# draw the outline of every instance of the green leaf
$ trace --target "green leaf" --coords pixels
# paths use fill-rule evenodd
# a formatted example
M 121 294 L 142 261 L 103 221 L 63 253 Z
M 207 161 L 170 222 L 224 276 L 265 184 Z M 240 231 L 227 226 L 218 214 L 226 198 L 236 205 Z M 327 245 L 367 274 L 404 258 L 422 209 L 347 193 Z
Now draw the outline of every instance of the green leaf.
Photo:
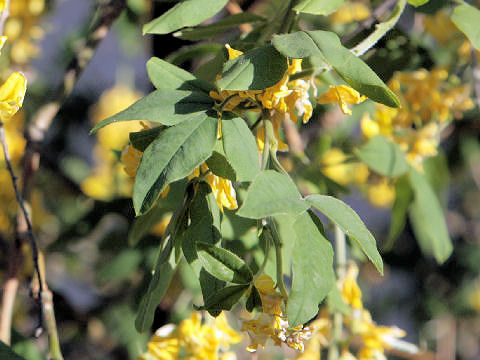
M 344 1 L 345 0 L 331 0 L 327 1 L 323 0 L 302 0 L 292 9 L 298 12 L 313 14 L 320 15 L 328 15 L 337 10 Z
M 203 182 L 198 184 L 198 188 L 194 198 L 189 206 L 190 224 L 183 235 L 182 242 L 182 251 L 187 261 L 192 267 L 195 273 L 199 275 L 201 265 L 198 256 L 196 243 L 199 241 L 210 244 L 216 244 L 221 239 L 220 226 L 220 211 L 215 201 L 214 197 L 208 184 Z
M 152 141 L 156 139 L 161 132 L 167 128 L 163 126 L 158 126 L 151 129 L 135 132 L 130 132 L 129 137 L 130 141 L 133 147 L 142 152 L 149 146 Z
M 245 121 L 240 118 L 235 118 L 230 120 L 222 120 L 222 135 L 224 152 L 227 159 L 235 171 L 237 177 L 237 181 L 252 181 L 260 171 L 259 160 L 259 156 L 255 139 Z
M 404 177 L 399 178 L 395 185 L 395 191 L 396 197 L 392 209 L 391 220 L 387 242 L 383 248 L 386 252 L 392 248 L 395 241 L 400 235 L 403 230 L 405 226 L 409 207 L 412 201 L 413 194 L 408 178 L 404 176 Z
M 478 50 L 480 50 L 480 10 L 470 5 L 464 3 L 456 7 L 453 12 L 451 18 L 454 23 L 467 37 L 470 41 L 473 46 Z
M 148 23 L 143 26 L 143 34 L 166 34 L 187 26 L 195 26 L 210 18 L 219 12 L 224 7 L 228 0 L 210 0 L 206 1 L 202 0 L 183 0 L 172 8 L 157 18 Z
M 225 282 L 216 278 L 208 272 L 202 267 L 199 274 L 199 280 L 204 301 L 212 296 L 225 287 Z M 212 310 L 208 310 L 211 315 L 215 317 L 219 315 L 222 312 L 218 310 Z
M 126 109 L 102 121 L 93 128 L 90 133 L 94 133 L 108 124 L 121 121 L 142 120 L 146 120 L 168 126 L 178 124 L 186 120 L 193 119 L 197 119 L 204 116 L 205 111 L 212 108 L 214 101 L 207 95 L 202 93 L 196 92 L 173 90 L 156 90 L 136 102 Z
M 423 5 L 429 2 L 429 0 L 407 0 L 407 2 L 411 5 L 415 6 L 416 7 Z
M 296 241 L 293 249 L 292 262 L 293 281 L 288 300 L 287 309 L 287 316 L 290 327 L 294 327 L 303 324 L 315 317 L 318 312 L 318 306 L 330 291 L 335 282 L 335 274 L 333 270 L 333 250 L 329 241 L 321 234 L 309 213 L 304 213 L 297 218 L 294 224 L 294 228 L 296 235 Z
M 383 275 L 383 264 L 382 259 L 377 249 L 375 239 L 365 226 L 363 222 L 355 211 L 342 201 L 330 196 L 318 195 L 310 195 L 305 200 L 322 213 L 334 223 L 341 228 L 342 231 L 353 240 L 354 240 L 376 267 L 379 272 Z
M 239 25 L 247 23 L 257 23 L 266 20 L 262 17 L 251 13 L 245 12 L 240 13 L 232 15 L 224 18 L 214 23 L 206 25 L 193 28 L 187 28 L 179 31 L 173 35 L 177 37 L 185 40 L 196 41 L 201 39 L 214 37 L 221 34 L 230 29 Z
M 234 170 L 226 158 L 222 148 L 216 146 L 210 158 L 206 159 L 206 163 L 208 167 L 212 172 L 214 174 L 223 178 L 228 179 L 232 181 L 236 181 L 236 174 Z M 217 141 L 217 146 L 219 143 Z
M 262 307 L 262 303 L 260 295 L 256 287 L 252 286 L 250 294 L 247 299 L 246 303 L 246 307 L 247 311 L 251 312 L 256 308 L 260 308 Z
M 157 89 L 168 90 L 175 90 L 198 91 L 207 93 L 212 90 L 216 90 L 214 86 L 204 81 L 198 79 L 192 74 L 168 62 L 156 57 L 152 57 L 147 63 L 147 70 L 150 80 Z
M 261 47 L 251 50 L 241 55 L 235 59 L 225 63 L 221 77 L 217 82 L 217 86 L 222 90 L 262 90 L 272 86 L 282 79 L 287 69 L 287 61 L 272 45 L 266 45 Z
M 223 249 L 211 244 L 198 241 L 196 243 L 198 258 L 205 269 L 212 275 L 221 280 L 239 284 L 247 284 L 252 280 L 253 276 L 250 270 L 243 260 L 241 259 L 235 254 L 225 249 Z
M 298 215 L 307 210 L 311 206 L 303 200 L 296 186 L 290 178 L 282 174 L 272 170 L 267 170 L 259 173 L 252 182 L 248 189 L 245 200 L 236 215 L 248 218 L 259 219 L 269 216 L 280 214 L 285 214 Z
M 175 259 L 173 251 L 173 241 L 170 239 L 160 254 L 147 290 L 140 303 L 139 308 L 135 322 L 135 327 L 139 332 L 143 332 L 149 330 L 153 322 L 154 314 L 156 308 L 163 297 L 169 285 L 174 273 L 175 267 Z
M 168 184 L 187 176 L 198 166 L 210 156 L 215 145 L 218 119 L 204 114 L 203 118 L 199 118 L 183 122 L 164 131 L 151 143 L 145 151 L 138 169 L 133 188 L 133 203 L 137 215 L 142 214 L 150 209 Z
M 334 313 L 334 312 L 338 311 L 344 314 L 345 315 L 350 315 L 351 313 L 351 309 L 344 301 L 340 292 L 338 288 L 334 286 L 329 293 L 327 297 L 327 302 L 330 313 Z
M 412 221 L 413 229 L 422 248 L 425 252 L 434 256 L 438 263 L 442 263 L 451 255 L 453 248 L 446 224 L 443 212 L 439 200 L 425 177 L 412 167 L 409 172 L 409 177 L 410 185 L 414 193 L 414 201 L 410 209 L 410 218 Z
M 397 177 L 404 174 L 408 171 L 408 164 L 405 158 L 405 153 L 400 149 L 398 145 L 382 136 L 383 135 L 377 135 L 371 139 L 364 145 L 355 152 L 356 156 L 371 169 L 379 174 L 391 177 Z
M 331 32 L 318 30 L 316 31 L 302 31 L 290 34 L 280 35 L 274 35 L 272 42 L 277 50 L 284 55 L 291 58 L 303 58 L 313 56 L 318 56 L 331 67 L 352 87 L 361 93 L 373 100 L 391 107 L 399 107 L 400 103 L 397 97 L 367 64 L 350 52 L 347 48 L 343 47 L 337 35 Z
M 0 342 L 0 358 L 6 360 L 25 360 L 24 358 L 16 354 L 11 348 L 1 341 Z
M 212 315 L 216 314 L 217 317 L 223 309 L 229 311 L 240 299 L 250 286 L 247 284 L 245 285 L 235 285 L 227 286 L 214 293 L 214 294 L 205 301 L 205 305 L 199 308 L 201 310 L 208 310 Z

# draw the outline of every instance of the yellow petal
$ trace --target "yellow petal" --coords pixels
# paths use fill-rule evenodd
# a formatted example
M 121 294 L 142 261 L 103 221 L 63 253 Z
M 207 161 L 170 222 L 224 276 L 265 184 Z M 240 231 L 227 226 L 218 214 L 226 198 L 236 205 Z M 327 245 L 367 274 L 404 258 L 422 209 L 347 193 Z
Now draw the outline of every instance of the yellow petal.
M 19 110 L 23 103 L 24 98 L 26 90 L 27 81 L 23 74 L 18 72 L 14 72 L 16 73 L 12 73 L 5 83 L 0 87 L 0 120 L 6 122 Z
M 238 50 L 231 48 L 229 44 L 226 44 L 225 46 L 227 49 L 229 57 L 229 60 L 232 60 L 243 54 L 243 52 Z

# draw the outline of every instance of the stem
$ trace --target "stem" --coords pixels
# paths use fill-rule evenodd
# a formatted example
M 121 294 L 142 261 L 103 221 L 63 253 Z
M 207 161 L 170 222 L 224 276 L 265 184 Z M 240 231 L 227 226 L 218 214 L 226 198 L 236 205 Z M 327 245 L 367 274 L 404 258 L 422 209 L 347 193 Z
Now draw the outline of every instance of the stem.
M 298 15 L 293 9 L 297 2 L 296 0 L 291 0 L 285 14 L 283 19 L 282 24 L 279 30 L 279 33 L 289 33 L 292 29 Z
M 377 24 L 374 32 L 373 32 L 365 39 L 351 50 L 352 53 L 357 56 L 360 56 L 364 54 L 371 48 L 389 31 L 394 27 L 403 12 L 406 5 L 406 0 L 399 0 L 396 5 L 389 18 L 384 22 Z
M 267 169 L 269 157 L 270 149 L 270 145 L 272 141 L 273 132 L 273 128 L 268 112 L 264 111 L 263 117 L 264 139 L 264 145 L 262 154 L 262 158 L 261 169 L 263 170 Z
M 346 269 L 347 254 L 346 247 L 346 240 L 345 235 L 339 226 L 335 225 L 335 255 L 336 271 L 338 279 L 342 279 L 345 277 Z M 339 358 L 340 354 L 338 345 L 342 339 L 343 327 L 343 317 L 342 312 L 336 311 L 333 316 L 333 328 L 328 355 L 328 360 L 335 360 Z
M 477 106 L 480 110 L 480 73 L 477 55 L 476 54 L 476 49 L 471 45 L 470 44 L 471 52 L 472 69 L 473 77 L 474 89 Z
M 275 225 L 270 217 L 266 218 L 267 223 L 265 232 L 266 236 L 270 238 L 275 247 L 276 259 L 276 269 L 277 285 L 282 296 L 286 301 L 288 298 L 288 293 L 284 283 L 283 276 L 283 266 L 282 247 L 283 245 L 280 239 L 277 231 Z
M 268 261 L 271 245 L 271 239 L 267 236 L 265 236 L 266 242 L 265 246 L 264 259 L 259 269 L 255 275 L 251 283 L 254 284 L 255 284 L 256 281 L 264 271 L 265 268 Z

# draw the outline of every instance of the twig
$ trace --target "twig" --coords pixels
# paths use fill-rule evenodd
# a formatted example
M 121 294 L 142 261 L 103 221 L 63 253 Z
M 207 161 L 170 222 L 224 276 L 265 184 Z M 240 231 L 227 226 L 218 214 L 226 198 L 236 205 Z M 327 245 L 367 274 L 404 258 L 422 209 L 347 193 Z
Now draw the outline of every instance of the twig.
M 393 6 L 396 0 L 387 0 L 379 6 L 372 12 L 371 16 L 360 23 L 358 27 L 352 32 L 342 37 L 342 42 L 346 42 L 350 40 L 357 35 L 362 31 L 371 27 L 376 20 L 384 13 Z
M 476 53 L 476 49 L 471 45 L 470 44 L 471 51 L 472 69 L 473 75 L 473 79 L 475 95 L 477 106 L 480 110 L 480 71 L 478 62 L 478 58 Z
M 37 297 L 40 301 L 49 339 L 50 358 L 57 360 L 63 359 L 60 349 L 53 307 L 52 294 L 46 284 L 43 261 L 41 263 L 41 269 L 38 261 L 39 254 L 28 213 L 26 211 L 24 200 L 28 201 L 37 171 L 39 167 L 40 154 L 39 150 L 44 139 L 46 132 L 50 126 L 64 101 L 68 97 L 81 74 L 93 56 L 100 41 L 104 39 L 115 19 L 120 15 L 126 4 L 125 0 L 100 0 L 99 10 L 100 14 L 85 38 L 84 46 L 79 49 L 66 70 L 63 81 L 51 97 L 51 101 L 39 109 L 37 113 L 26 132 L 27 143 L 24 157 L 23 182 L 23 190 L 21 194 L 16 183 L 16 178 L 10 163 L 4 133 L 3 126 L 0 127 L 2 143 L 4 147 L 5 157 L 14 186 L 17 199 L 22 209 L 23 217 L 17 217 L 17 239 L 22 240 L 21 234 L 28 233 L 31 245 L 35 270 L 37 274 L 38 286 Z M 17 256 L 20 251 L 16 250 L 9 259 L 10 263 L 9 268 L 14 269 L 9 279 L 15 279 L 17 270 L 20 265 L 21 259 Z M 7 326 L 10 333 L 12 311 L 8 312 L 2 311 L 1 326 L 2 332 Z M 8 293 L 4 293 L 3 302 L 10 302 L 10 298 L 15 298 L 17 288 L 10 286 Z M 0 21 L 0 28 L 2 28 L 6 18 L 3 12 Z
M 389 31 L 393 28 L 399 19 L 406 5 L 406 0 L 398 0 L 397 4 L 388 19 L 385 21 L 376 25 L 376 30 L 372 33 L 365 39 L 351 50 L 354 55 L 359 56 L 364 54 L 371 48 Z
M 345 278 L 346 268 L 347 254 L 346 239 L 345 235 L 339 226 L 335 226 L 335 255 L 336 271 L 338 279 L 342 280 Z M 333 316 L 333 329 L 330 342 L 330 346 L 328 352 L 328 360 L 337 360 L 340 355 L 339 346 L 339 342 L 341 341 L 343 330 L 343 316 L 340 311 L 336 311 Z

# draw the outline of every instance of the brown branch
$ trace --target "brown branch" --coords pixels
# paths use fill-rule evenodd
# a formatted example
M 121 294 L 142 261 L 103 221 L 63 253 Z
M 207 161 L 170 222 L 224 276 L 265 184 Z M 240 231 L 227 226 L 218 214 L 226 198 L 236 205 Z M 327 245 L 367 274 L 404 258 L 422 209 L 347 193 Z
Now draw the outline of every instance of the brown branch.
M 84 44 L 77 52 L 65 71 L 63 81 L 53 94 L 51 101 L 39 109 L 37 113 L 26 132 L 27 143 L 24 157 L 23 182 L 23 190 L 20 194 L 11 164 L 5 139 L 3 124 L 0 128 L 0 136 L 3 146 L 7 166 L 11 176 L 17 200 L 21 208 L 23 216 L 17 216 L 17 238 L 21 244 L 23 234 L 27 233 L 32 249 L 34 266 L 37 277 L 34 295 L 41 303 L 43 318 L 49 338 L 49 344 L 50 358 L 57 360 L 63 359 L 60 348 L 53 307 L 52 294 L 47 285 L 45 277 L 45 269 L 43 258 L 39 253 L 36 240 L 34 236 L 29 215 L 26 210 L 25 202 L 29 200 L 35 177 L 39 167 L 40 157 L 40 149 L 46 133 L 65 100 L 70 94 L 79 77 L 93 56 L 98 45 L 105 37 L 114 21 L 126 6 L 126 0 L 99 0 L 98 17 L 85 38 Z M 10 337 L 11 320 L 14 300 L 18 286 L 14 286 L 16 281 L 18 285 L 17 272 L 21 264 L 19 246 L 12 250 L 12 254 L 9 258 L 11 271 L 9 275 L 3 296 L 3 304 L 7 304 L 8 312 L 3 307 L 0 328 L 7 333 L 6 337 Z M 5 20 L 2 13 L 0 20 L 0 28 Z
M 473 80 L 475 95 L 477 106 L 480 110 L 480 72 L 476 50 L 472 45 L 470 45 L 471 51 L 472 68 L 473 76 Z
M 388 10 L 395 4 L 396 0 L 387 0 L 376 8 L 372 13 L 370 17 L 361 22 L 355 30 L 341 38 L 342 43 L 349 41 L 361 32 L 366 29 L 370 28 L 377 19 L 384 13 Z

